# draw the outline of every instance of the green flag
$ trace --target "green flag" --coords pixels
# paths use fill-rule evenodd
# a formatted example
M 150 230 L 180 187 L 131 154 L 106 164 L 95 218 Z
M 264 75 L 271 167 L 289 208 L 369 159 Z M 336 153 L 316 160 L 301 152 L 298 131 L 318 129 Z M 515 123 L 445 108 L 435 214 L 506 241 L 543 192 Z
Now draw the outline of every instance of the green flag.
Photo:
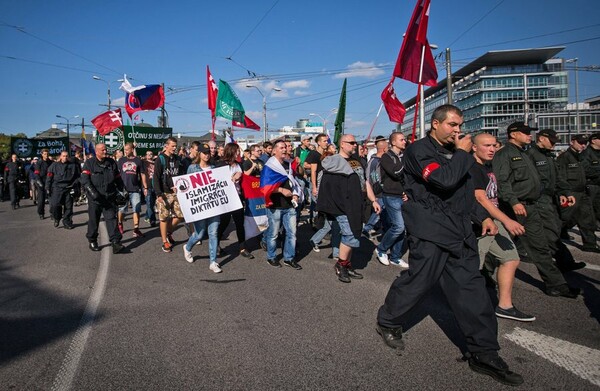
M 236 94 L 231 88 L 227 82 L 219 80 L 219 87 L 216 105 L 216 116 L 230 120 L 244 123 L 245 111 L 240 100 Z
M 339 107 L 336 118 L 335 125 L 334 144 L 339 146 L 339 141 L 341 137 L 344 133 L 345 113 L 346 105 L 346 89 L 347 79 L 344 79 L 342 90 L 339 102 Z

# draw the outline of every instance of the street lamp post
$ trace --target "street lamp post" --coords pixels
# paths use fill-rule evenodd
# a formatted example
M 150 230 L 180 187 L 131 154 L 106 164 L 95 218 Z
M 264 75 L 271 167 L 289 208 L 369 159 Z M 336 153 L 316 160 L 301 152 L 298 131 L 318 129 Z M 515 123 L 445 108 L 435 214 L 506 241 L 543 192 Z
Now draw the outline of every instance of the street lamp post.
M 67 151 L 69 156 L 71 156 L 70 143 L 70 123 L 69 118 L 60 115 L 56 115 L 57 118 L 61 118 L 65 120 L 66 120 L 67 126 Z M 72 118 L 74 119 L 79 118 L 79 115 L 77 115 Z
M 579 104 L 578 83 L 578 58 L 572 58 L 574 59 L 570 59 L 566 60 L 566 63 L 574 63 L 575 79 L 576 109 L 576 126 L 577 134 L 581 133 L 580 125 L 579 110 Z
M 266 97 L 261 90 L 261 89 L 254 85 L 248 84 L 247 83 L 246 88 L 256 88 L 262 97 L 263 99 L 263 141 L 266 142 L 267 140 L 267 119 L 266 115 L 267 111 L 266 102 Z M 274 87 L 270 89 L 278 92 L 283 90 L 280 89 L 282 88 L 275 87 Z
M 330 110 L 326 117 L 324 117 L 316 113 L 309 113 L 309 116 L 316 116 L 320 118 L 323 122 L 323 132 L 327 134 L 327 130 L 326 123 L 327 125 L 327 120 L 331 115 L 336 114 L 338 110 L 337 108 L 334 108 Z
M 108 81 L 101 78 L 95 75 L 94 75 L 91 77 L 95 80 L 104 81 L 107 85 L 108 106 L 108 110 L 111 110 L 111 98 L 110 85 L 111 81 Z M 116 80 L 111 82 L 122 82 L 125 80 L 123 79 L 120 79 Z

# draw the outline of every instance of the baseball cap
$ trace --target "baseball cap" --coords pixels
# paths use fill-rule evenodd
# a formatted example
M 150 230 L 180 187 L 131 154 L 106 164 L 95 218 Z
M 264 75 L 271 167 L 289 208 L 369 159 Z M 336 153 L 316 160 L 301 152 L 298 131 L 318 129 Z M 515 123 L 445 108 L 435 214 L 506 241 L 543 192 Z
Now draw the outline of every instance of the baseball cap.
M 589 137 L 589 141 L 596 140 L 596 139 L 600 139 L 600 132 L 594 132 L 596 133 L 592 133 Z
M 387 141 L 387 138 L 381 135 L 379 135 L 375 137 L 375 141 L 374 141 L 376 145 L 379 141 Z
M 551 142 L 555 144 L 556 143 L 560 140 L 559 139 L 556 132 L 554 130 L 550 129 L 543 129 L 537 132 L 537 137 L 542 136 L 544 136 L 548 138 Z
M 208 144 L 207 143 L 203 143 L 198 147 L 198 151 L 205 154 L 210 154 L 210 148 Z
M 580 144 L 587 144 L 588 140 L 588 138 L 586 135 L 582 134 L 580 134 L 572 136 L 571 140 L 573 141 L 577 141 Z
M 306 139 L 311 140 L 314 138 L 310 135 L 304 135 L 301 137 L 301 141 L 308 140 Z
M 507 134 L 509 134 L 513 132 L 521 132 L 528 135 L 534 130 L 538 130 L 538 128 L 534 128 L 527 125 L 523 122 L 514 122 L 507 127 Z

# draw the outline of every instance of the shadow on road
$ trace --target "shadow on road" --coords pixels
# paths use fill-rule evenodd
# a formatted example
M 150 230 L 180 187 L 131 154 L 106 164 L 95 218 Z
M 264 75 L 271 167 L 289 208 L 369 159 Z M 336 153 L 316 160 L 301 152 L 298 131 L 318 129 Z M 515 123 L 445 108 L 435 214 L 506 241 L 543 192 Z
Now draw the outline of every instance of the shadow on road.
M 0 315 L 0 365 L 41 347 L 74 332 L 78 328 L 84 309 L 84 305 L 68 298 L 62 297 L 43 288 L 33 281 L 29 281 L 19 276 L 7 263 L 6 259 L 0 259 Z M 102 318 L 102 314 L 97 314 L 96 319 Z

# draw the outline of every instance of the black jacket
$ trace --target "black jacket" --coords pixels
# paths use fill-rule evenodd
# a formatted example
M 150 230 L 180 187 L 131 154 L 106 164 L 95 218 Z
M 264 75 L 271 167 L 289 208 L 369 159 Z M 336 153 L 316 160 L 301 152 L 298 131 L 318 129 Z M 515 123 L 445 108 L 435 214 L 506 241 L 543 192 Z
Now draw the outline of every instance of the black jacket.
M 45 183 L 48 172 L 49 167 L 53 164 L 53 161 L 50 159 L 45 160 L 39 159 L 35 166 L 34 173 L 34 177 L 36 181 L 39 180 L 43 183 Z
M 477 252 L 477 241 L 473 231 L 471 222 L 480 223 L 489 216 L 483 207 L 475 200 L 473 183 L 469 171 L 475 162 L 473 156 L 462 150 L 446 149 L 429 135 L 410 145 L 404 153 L 405 189 L 409 200 L 403 204 L 402 209 L 404 220 L 408 234 L 433 243 L 460 258 L 465 245 Z
M 107 200 L 115 196 L 118 190 L 123 189 L 123 184 L 118 167 L 114 159 L 108 157 L 100 161 L 96 157 L 89 159 L 84 163 L 80 181 L 84 189 L 90 186 Z
M 4 171 L 4 178 L 6 182 L 15 182 L 18 180 L 25 180 L 25 174 L 22 163 L 18 161 L 14 162 L 10 161 L 5 164 Z
M 573 192 L 584 192 L 586 189 L 586 179 L 584 166 L 581 164 L 579 154 L 571 148 L 569 148 L 557 158 L 558 169 L 559 175 L 569 183 Z
M 81 172 L 78 164 L 75 163 L 68 159 L 65 163 L 57 162 L 53 163 L 48 170 L 45 186 L 46 190 L 53 189 L 65 189 L 71 187 L 80 176 Z
M 381 182 L 383 186 L 383 195 L 400 196 L 404 193 L 404 175 L 403 171 L 404 167 L 403 156 L 395 155 L 397 154 L 391 150 L 389 150 L 383 154 L 380 160 L 380 164 Z
M 161 197 L 164 193 L 173 193 L 172 189 L 174 185 L 173 182 L 173 177 L 185 174 L 181 160 L 179 156 L 175 154 L 168 156 L 163 153 L 160 153 L 155 160 L 155 168 L 153 176 L 153 186 L 157 197 Z

